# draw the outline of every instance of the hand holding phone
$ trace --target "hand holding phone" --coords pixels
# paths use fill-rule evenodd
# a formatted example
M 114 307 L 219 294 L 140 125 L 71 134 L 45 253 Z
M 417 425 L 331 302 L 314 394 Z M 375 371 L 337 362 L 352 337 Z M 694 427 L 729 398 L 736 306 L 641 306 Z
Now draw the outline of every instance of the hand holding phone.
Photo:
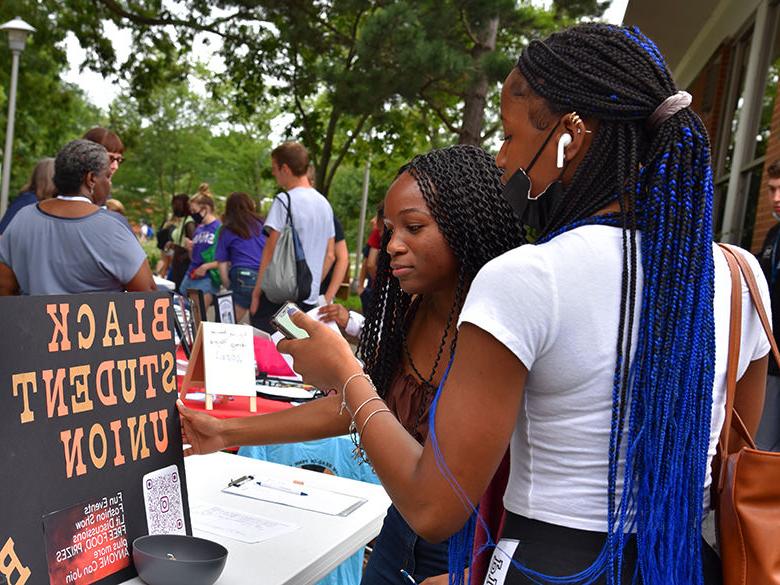
M 304 339 L 310 337 L 307 332 L 293 323 L 291 317 L 291 313 L 301 310 L 293 303 L 287 302 L 278 310 L 270 320 L 271 324 L 287 338 L 292 340 L 297 339 Z

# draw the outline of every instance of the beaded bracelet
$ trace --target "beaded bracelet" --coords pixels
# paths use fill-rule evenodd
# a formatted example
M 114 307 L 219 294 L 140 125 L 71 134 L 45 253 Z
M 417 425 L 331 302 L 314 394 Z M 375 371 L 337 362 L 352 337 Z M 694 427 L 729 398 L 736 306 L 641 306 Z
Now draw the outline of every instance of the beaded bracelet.
M 349 409 L 347 405 L 346 390 L 349 383 L 353 380 L 359 377 L 364 377 L 375 391 L 376 389 L 370 377 L 366 373 L 361 372 L 350 375 L 347 379 L 343 385 L 342 390 L 342 400 L 338 414 L 342 415 L 345 409 L 354 417 Z

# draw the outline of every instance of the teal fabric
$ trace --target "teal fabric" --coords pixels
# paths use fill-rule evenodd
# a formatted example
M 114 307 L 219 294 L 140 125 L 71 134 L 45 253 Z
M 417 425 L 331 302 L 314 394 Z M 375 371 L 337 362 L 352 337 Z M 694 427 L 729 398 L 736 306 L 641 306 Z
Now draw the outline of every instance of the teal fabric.
M 298 443 L 274 445 L 241 447 L 238 454 L 244 456 L 292 466 L 330 473 L 337 476 L 377 484 L 381 482 L 368 464 L 359 465 L 352 457 L 352 443 L 348 435 L 332 438 Z M 317 585 L 359 585 L 362 576 L 363 550 L 359 550 L 320 581 Z

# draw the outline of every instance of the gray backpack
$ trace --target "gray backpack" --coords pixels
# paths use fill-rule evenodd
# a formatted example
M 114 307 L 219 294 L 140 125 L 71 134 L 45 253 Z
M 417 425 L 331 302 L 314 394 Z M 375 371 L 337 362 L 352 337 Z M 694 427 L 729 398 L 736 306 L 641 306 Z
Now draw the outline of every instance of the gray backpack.
M 262 281 L 262 290 L 270 301 L 276 303 L 283 303 L 289 301 L 300 303 L 306 301 L 311 293 L 312 275 L 306 262 L 302 246 L 293 222 L 291 210 L 291 199 L 289 193 L 285 192 L 287 199 L 286 205 L 280 195 L 279 202 L 286 207 L 287 215 L 287 221 L 277 241 L 271 261 L 266 268 Z

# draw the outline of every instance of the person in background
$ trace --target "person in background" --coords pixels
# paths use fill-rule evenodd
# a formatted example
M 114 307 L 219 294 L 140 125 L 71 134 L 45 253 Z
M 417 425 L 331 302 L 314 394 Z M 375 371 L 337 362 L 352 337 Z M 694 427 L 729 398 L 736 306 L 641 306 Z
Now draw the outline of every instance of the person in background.
M 110 179 L 116 173 L 120 166 L 124 161 L 124 155 L 125 148 L 123 143 L 117 134 L 105 128 L 99 127 L 94 127 L 84 134 L 83 139 L 91 141 L 100 144 L 105 147 L 108 153 L 110 164 Z
M 181 294 L 186 296 L 189 289 L 198 289 L 203 291 L 205 304 L 207 308 L 219 290 L 207 272 L 218 267 L 217 261 L 204 262 L 203 252 L 215 244 L 217 232 L 221 226 L 221 222 L 215 214 L 215 206 L 213 198 L 203 190 L 192 197 L 189 204 L 192 218 L 197 226 L 191 242 L 190 257 L 190 264 L 179 288 Z
M 190 197 L 184 193 L 173 195 L 171 203 L 173 219 L 178 223 L 170 231 L 170 241 L 164 243 L 164 250 L 171 255 L 169 280 L 175 283 L 175 290 L 179 290 L 181 283 L 185 276 L 190 263 L 189 249 L 197 226 L 190 212 Z
M 306 311 L 316 307 L 324 267 L 335 258 L 334 247 L 334 224 L 331 206 L 325 197 L 312 187 L 307 175 L 309 168 L 309 153 L 301 143 L 287 142 L 275 148 L 271 154 L 271 168 L 273 176 L 284 192 L 277 194 L 264 224 L 268 235 L 259 269 L 250 307 L 253 326 L 270 333 L 275 331 L 269 320 L 281 305 L 271 302 L 262 292 L 263 273 L 271 260 L 280 235 L 287 222 L 288 194 L 292 218 L 302 246 L 306 262 L 312 277 L 310 296 L 298 305 Z
M 359 353 L 389 406 L 412 436 L 414 446 L 420 450 L 428 434 L 428 412 L 435 389 L 457 344 L 456 322 L 468 287 L 479 269 L 490 260 L 524 242 L 523 229 L 501 194 L 500 171 L 489 154 L 475 146 L 454 146 L 418 156 L 402 168 L 385 196 L 389 232 L 382 243 L 376 280 L 379 310 L 369 316 L 363 328 Z M 287 411 L 240 419 L 222 421 L 181 408 L 184 432 L 196 452 L 207 451 L 206 442 L 219 449 L 221 445 L 295 442 L 347 433 L 350 416 L 339 408 L 339 399 L 329 395 Z M 428 541 L 414 532 L 393 505 L 389 510 L 363 576 L 362 585 L 402 585 L 399 569 L 405 570 L 423 585 L 447 584 L 448 542 Z M 343 306 L 337 304 L 320 307 L 320 315 L 347 311 Z
M 167 279 L 173 255 L 173 250 L 169 243 L 171 243 L 171 235 L 177 224 L 176 218 L 166 217 L 160 225 L 155 234 L 156 246 L 161 254 L 154 271 L 156 275 Z
M 767 167 L 768 182 L 767 195 L 772 206 L 772 215 L 778 222 L 768 231 L 758 258 L 770 289 L 772 322 L 775 339 L 780 344 L 780 160 L 776 160 Z M 770 354 L 764 409 L 755 439 L 758 447 L 765 450 L 780 451 L 780 367 Z
M 126 213 L 124 205 L 118 200 L 113 198 L 109 198 L 105 203 L 106 209 L 108 210 L 126 217 Z
M 326 272 L 320 287 L 320 295 L 324 296 L 326 303 L 328 304 L 332 303 L 346 277 L 349 270 L 349 253 L 345 238 L 343 227 L 334 213 L 334 250 L 335 258 L 333 263 L 325 267 Z
M 223 287 L 231 289 L 236 307 L 236 322 L 240 322 L 250 307 L 252 294 L 257 280 L 257 274 L 266 240 L 263 230 L 264 221 L 256 211 L 255 203 L 250 196 L 243 192 L 233 192 L 227 199 L 223 216 L 223 222 L 217 244 L 215 258 L 218 264 Z
M 0 240 L 0 294 L 40 295 L 111 291 L 150 291 L 156 289 L 146 255 L 133 234 L 122 228 L 116 217 L 99 208 L 95 201 L 104 201 L 111 188 L 109 160 L 105 147 L 86 140 L 75 140 L 64 146 L 56 156 L 54 182 L 59 193 L 56 197 L 21 209 Z
M 109 178 L 113 180 L 114 175 L 124 161 L 123 155 L 125 148 L 123 143 L 117 134 L 107 129 L 100 127 L 94 127 L 85 133 L 83 139 L 92 141 L 105 147 L 108 153 L 110 164 L 110 173 Z M 107 210 L 117 218 L 128 229 L 133 233 L 133 230 L 125 214 L 109 209 L 106 202 L 111 196 L 110 190 L 102 201 L 96 201 L 97 205 Z
M 368 238 L 367 243 L 364 249 L 364 261 L 360 273 L 358 291 L 361 301 L 363 315 L 367 315 L 371 308 L 373 299 L 374 285 L 374 281 L 376 277 L 377 264 L 381 241 L 384 231 L 384 203 L 380 202 L 377 206 L 377 211 L 375 217 L 371 219 L 372 230 Z
M 38 161 L 34 168 L 29 180 L 22 188 L 19 194 L 9 205 L 4 215 L 0 221 L 0 236 L 4 232 L 10 222 L 19 210 L 26 206 L 51 198 L 56 194 L 56 188 L 53 181 L 54 173 L 54 158 L 45 158 Z

